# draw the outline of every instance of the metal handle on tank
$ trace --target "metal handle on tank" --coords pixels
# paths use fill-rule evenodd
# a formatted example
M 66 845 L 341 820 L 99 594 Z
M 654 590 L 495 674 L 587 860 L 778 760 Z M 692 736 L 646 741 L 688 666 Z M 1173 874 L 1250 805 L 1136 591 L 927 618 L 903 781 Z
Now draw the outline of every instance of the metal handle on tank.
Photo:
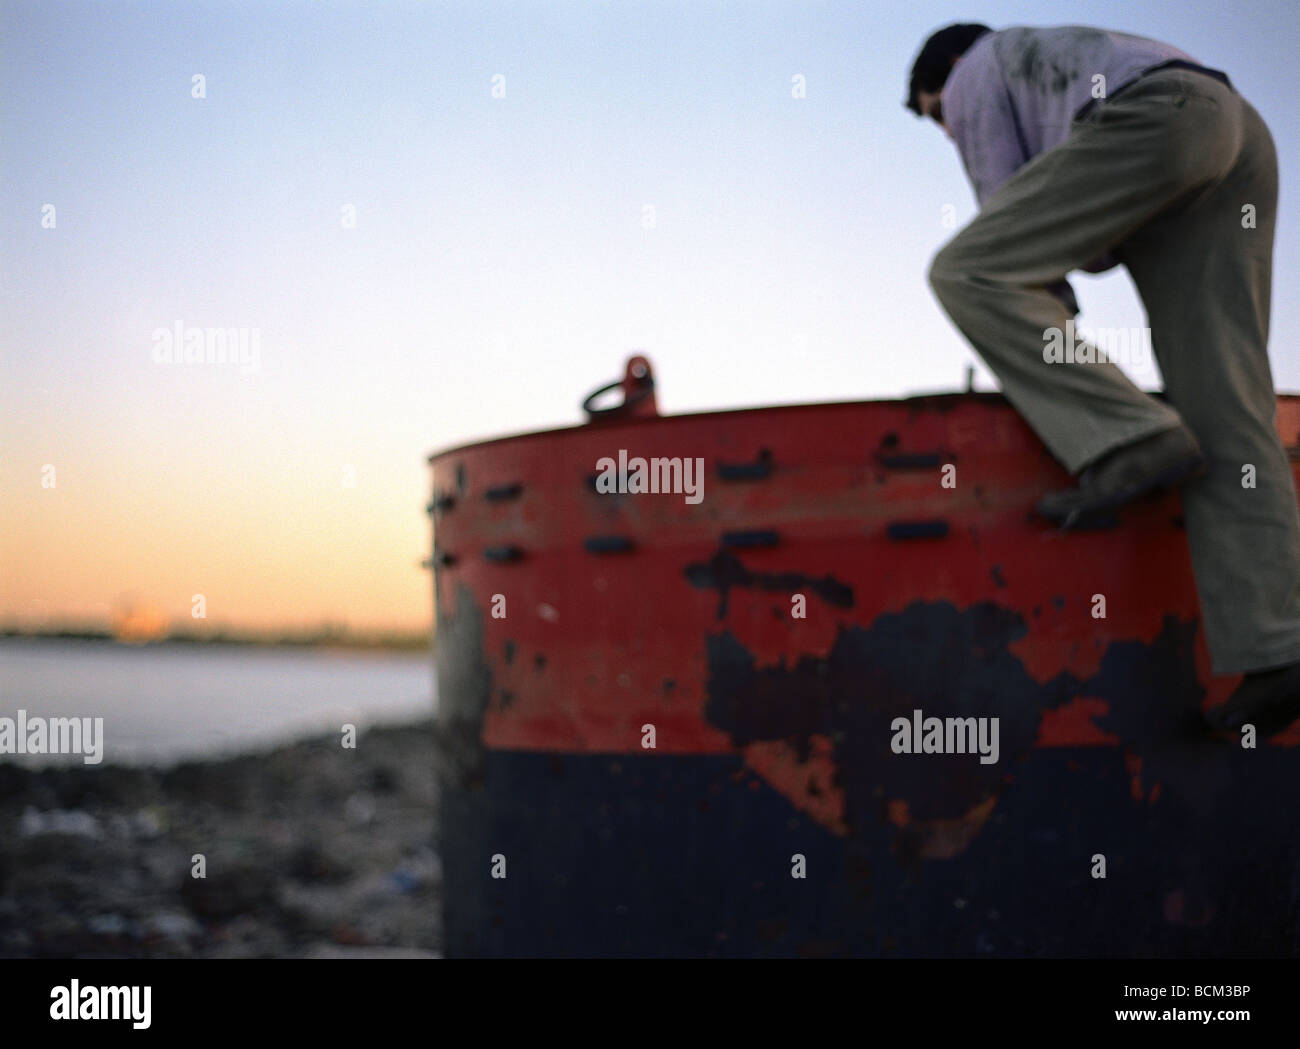
M 582 401 L 582 408 L 590 422 L 637 417 L 657 417 L 658 412 L 654 394 L 655 385 L 651 365 L 646 357 L 637 355 L 629 358 L 625 366 L 625 374 L 622 379 L 597 388 Z M 603 408 L 594 407 L 595 401 L 604 394 L 622 388 L 623 400 L 618 404 Z

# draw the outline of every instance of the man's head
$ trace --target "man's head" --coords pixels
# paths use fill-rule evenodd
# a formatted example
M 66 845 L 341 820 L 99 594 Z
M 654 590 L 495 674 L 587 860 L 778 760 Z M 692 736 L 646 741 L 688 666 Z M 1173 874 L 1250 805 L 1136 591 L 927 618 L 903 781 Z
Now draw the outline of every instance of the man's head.
M 904 105 L 919 116 L 929 116 L 943 127 L 944 121 L 942 110 L 942 91 L 953 66 L 978 38 L 991 31 L 990 27 L 976 22 L 948 25 L 931 35 L 922 48 L 912 67 L 908 98 Z

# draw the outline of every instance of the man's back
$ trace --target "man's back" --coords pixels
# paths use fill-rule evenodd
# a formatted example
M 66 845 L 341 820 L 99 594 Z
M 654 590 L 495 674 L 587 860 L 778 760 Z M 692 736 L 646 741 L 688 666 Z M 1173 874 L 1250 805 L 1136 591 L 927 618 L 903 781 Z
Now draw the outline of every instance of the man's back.
M 1014 27 L 987 33 L 974 43 L 955 66 L 944 89 L 943 110 L 949 134 L 959 149 L 981 204 L 1012 174 L 1032 158 L 1066 140 L 1075 113 L 1095 97 L 1094 86 L 1108 94 L 1152 67 L 1175 59 L 1194 61 L 1190 55 L 1170 45 L 1133 35 L 1079 26 L 1044 27 Z

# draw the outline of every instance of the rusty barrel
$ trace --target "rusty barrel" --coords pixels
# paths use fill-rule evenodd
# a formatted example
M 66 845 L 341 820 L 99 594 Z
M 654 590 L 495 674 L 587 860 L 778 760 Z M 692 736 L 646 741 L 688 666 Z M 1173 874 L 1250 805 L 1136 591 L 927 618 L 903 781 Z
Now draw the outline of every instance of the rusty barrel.
M 431 456 L 444 942 L 450 956 L 1292 956 L 1300 952 L 1300 821 L 1292 810 L 1300 782 L 1296 728 L 1252 748 L 1203 728 L 1199 711 L 1226 698 L 1237 679 L 1211 676 L 1177 494 L 1151 499 L 1081 532 L 1062 533 L 1030 513 L 1037 496 L 1070 480 L 1001 395 L 975 393 L 658 416 L 648 361 L 635 357 L 621 385 L 627 405 L 594 412 L 587 425 L 485 441 Z M 924 752 L 934 720 L 946 728 L 997 724 L 997 750 Z M 1286 446 L 1300 438 L 1300 396 L 1280 396 L 1277 423 Z M 667 492 L 635 491 L 651 463 Z

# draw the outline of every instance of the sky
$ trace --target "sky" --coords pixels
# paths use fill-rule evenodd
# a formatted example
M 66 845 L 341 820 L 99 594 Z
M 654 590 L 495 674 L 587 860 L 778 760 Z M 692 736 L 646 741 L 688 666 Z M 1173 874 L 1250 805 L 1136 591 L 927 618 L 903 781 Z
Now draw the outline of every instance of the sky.
M 480 438 L 581 423 L 581 397 L 618 376 L 634 351 L 652 359 L 662 413 L 885 397 L 960 389 L 971 364 L 980 390 L 997 385 L 944 315 L 925 281 L 929 259 L 976 210 L 952 142 L 901 107 L 910 65 L 926 35 L 953 20 L 1008 25 L 1086 24 L 1162 39 L 1227 73 L 1273 129 L 1282 174 L 1270 351 L 1278 390 L 1300 391 L 1300 214 L 1290 189 L 1300 170 L 1300 7 L 1292 0 L 1102 2 L 692 2 L 221 3 L 5 2 L 0 22 L 0 622 L 106 621 L 116 608 L 144 608 L 189 627 L 198 594 L 208 619 L 255 630 L 343 622 L 355 629 L 423 629 L 430 620 L 427 454 Z M 1101 276 L 1073 275 L 1083 325 L 1142 327 L 1145 318 L 1123 269 Z M 178 333 L 209 328 L 235 333 L 227 363 L 168 362 Z M 1155 368 L 1126 368 L 1143 388 L 1159 388 Z

